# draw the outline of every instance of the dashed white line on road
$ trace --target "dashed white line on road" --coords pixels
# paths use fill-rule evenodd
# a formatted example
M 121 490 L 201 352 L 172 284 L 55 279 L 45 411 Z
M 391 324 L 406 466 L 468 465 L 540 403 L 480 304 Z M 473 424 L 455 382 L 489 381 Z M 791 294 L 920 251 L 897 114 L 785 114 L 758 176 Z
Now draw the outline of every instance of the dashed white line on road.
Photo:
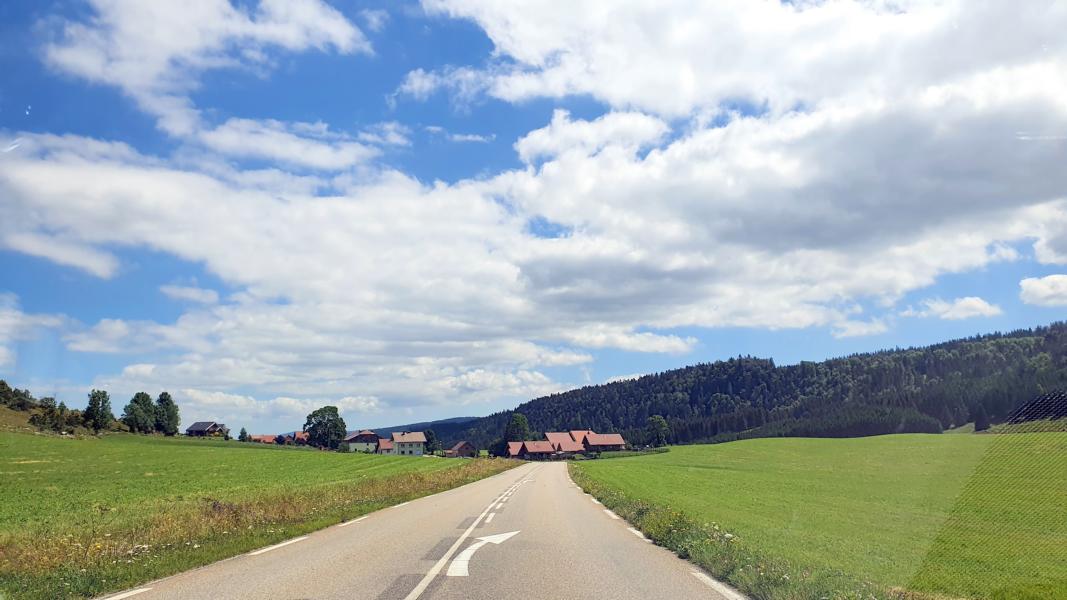
M 496 514 L 497 513 L 489 513 L 485 520 L 485 523 L 488 524 L 492 521 Z
M 610 510 L 608 509 L 604 509 L 604 511 L 610 518 L 618 520 L 620 517 Z
M 341 523 L 337 526 L 341 527 L 345 527 L 363 520 L 367 518 L 370 515 L 366 515 L 346 522 Z
M 304 536 L 290 540 L 271 546 L 255 551 L 249 553 L 250 556 L 254 556 L 262 554 L 288 545 L 301 541 L 308 539 L 308 536 Z
M 408 501 L 396 505 L 392 508 L 397 508 L 410 504 L 410 501 Z
M 701 572 L 692 572 L 693 576 L 722 595 L 729 600 L 747 600 L 744 596 L 732 588 L 724 584 Z
M 138 594 L 146 592 L 151 590 L 153 588 L 141 588 L 113 596 L 108 597 L 107 600 L 120 600 L 131 597 Z
M 601 501 L 600 503 L 596 498 L 592 498 L 591 496 L 592 503 L 593 502 L 598 505 L 601 505 Z
M 648 538 L 640 531 L 633 527 L 629 527 L 628 530 L 636 536 L 649 543 L 653 541 Z

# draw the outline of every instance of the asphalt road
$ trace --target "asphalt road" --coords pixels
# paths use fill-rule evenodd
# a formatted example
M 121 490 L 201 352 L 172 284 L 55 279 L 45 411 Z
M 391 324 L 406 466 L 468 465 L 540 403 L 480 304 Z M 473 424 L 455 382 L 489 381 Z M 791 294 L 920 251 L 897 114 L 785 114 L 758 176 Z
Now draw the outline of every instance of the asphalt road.
M 463 487 L 400 505 L 299 538 L 115 594 L 108 599 L 263 599 L 455 600 L 546 599 L 646 599 L 651 598 L 737 600 L 742 597 L 711 579 L 696 567 L 649 542 L 575 486 L 562 463 L 529 464 Z

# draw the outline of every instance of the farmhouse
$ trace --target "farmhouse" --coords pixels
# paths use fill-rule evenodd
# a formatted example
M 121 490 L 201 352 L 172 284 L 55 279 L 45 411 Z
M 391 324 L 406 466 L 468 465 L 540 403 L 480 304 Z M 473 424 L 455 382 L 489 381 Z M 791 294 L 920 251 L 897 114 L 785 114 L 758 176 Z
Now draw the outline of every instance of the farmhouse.
M 392 440 L 389 439 L 379 438 L 376 453 L 383 455 L 392 455 L 395 453 L 394 444 Z
M 584 444 L 586 451 L 591 452 L 616 451 L 625 449 L 625 441 L 619 433 L 601 434 L 590 432 L 584 437 Z
M 552 445 L 557 453 L 562 457 L 570 457 L 585 450 L 584 446 L 580 443 L 574 440 L 568 432 L 548 432 L 544 435 Z
M 508 442 L 507 455 L 510 458 L 520 458 L 522 452 L 523 446 L 523 442 Z
M 225 435 L 228 431 L 225 424 L 213 422 L 194 422 L 186 431 L 186 435 L 190 436 L 205 437 L 215 436 L 220 437 Z
M 249 441 L 258 443 L 271 444 L 275 444 L 277 435 L 267 434 L 255 434 L 249 436 Z
M 426 438 L 423 432 L 392 432 L 392 441 L 395 448 L 395 454 L 401 455 L 420 456 L 425 453 Z
M 555 449 L 549 441 L 524 441 L 521 456 L 528 460 L 544 460 L 553 458 L 555 453 Z
M 344 442 L 348 444 L 349 451 L 358 452 L 373 453 L 377 451 L 379 441 L 379 437 L 374 431 L 368 430 L 362 430 L 345 437 Z
M 445 451 L 445 457 L 476 457 L 478 453 L 478 449 L 474 445 L 467 441 L 460 441 L 451 448 Z

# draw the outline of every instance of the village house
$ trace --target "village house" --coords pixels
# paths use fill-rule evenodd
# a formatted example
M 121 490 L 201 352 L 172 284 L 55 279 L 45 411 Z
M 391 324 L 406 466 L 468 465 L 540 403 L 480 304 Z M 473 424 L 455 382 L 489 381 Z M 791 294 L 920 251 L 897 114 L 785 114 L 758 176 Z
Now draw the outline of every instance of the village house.
M 356 452 L 373 453 L 377 451 L 379 443 L 379 437 L 373 430 L 362 430 L 345 437 L 344 442 L 348 445 L 349 451 Z
M 379 438 L 376 453 L 383 455 L 394 455 L 394 445 L 392 440 L 383 438 Z
M 584 437 L 584 445 L 587 452 L 621 451 L 625 449 L 625 441 L 619 433 L 601 434 L 590 432 Z
M 225 424 L 213 422 L 194 422 L 186 431 L 186 436 L 207 437 L 224 437 L 228 432 Z
M 271 444 L 275 444 L 277 436 L 272 434 L 255 434 L 249 436 L 249 441 L 258 443 Z
M 552 445 L 561 458 L 568 458 L 585 450 L 584 446 L 580 443 L 574 440 L 568 432 L 547 432 L 545 435 L 547 439 Z
M 460 441 L 451 448 L 445 451 L 445 457 L 468 457 L 472 458 L 478 456 L 478 450 L 474 445 L 467 441 Z
M 555 449 L 550 441 L 524 441 L 521 457 L 527 460 L 544 460 L 553 458 L 555 453 Z
M 422 456 L 425 452 L 425 447 L 427 440 L 423 432 L 392 432 L 392 440 L 395 454 L 399 455 L 416 456 Z
M 508 442 L 507 454 L 508 458 L 520 458 L 522 452 L 523 446 L 523 442 Z

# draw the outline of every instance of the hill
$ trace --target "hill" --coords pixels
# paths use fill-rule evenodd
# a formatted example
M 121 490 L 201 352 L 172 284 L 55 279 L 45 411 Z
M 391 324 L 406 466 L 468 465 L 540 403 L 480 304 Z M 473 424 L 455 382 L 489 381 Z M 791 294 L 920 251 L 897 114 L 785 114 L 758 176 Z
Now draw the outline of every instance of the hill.
M 388 437 L 392 432 L 411 431 L 425 431 L 432 428 L 439 438 L 445 433 L 452 435 L 468 427 L 473 421 L 477 421 L 479 417 L 454 417 L 446 419 L 414 423 L 403 425 L 384 427 L 372 428 L 380 437 Z
M 1063 490 L 1067 489 L 1067 432 L 1006 435 L 893 435 L 859 439 L 757 439 L 725 444 L 676 447 L 666 454 L 572 463 L 572 473 L 580 485 L 663 546 L 682 553 L 755 598 L 907 598 L 913 600 L 941 598 L 1067 599 L 1067 522 L 1062 513 Z M 909 593 L 893 595 L 893 588 Z
M 778 367 L 773 360 L 747 357 L 691 366 L 623 381 L 586 387 L 529 401 L 514 409 L 526 415 L 534 432 L 583 428 L 620 432 L 636 444 L 644 442 L 646 418 L 659 413 L 671 424 L 674 443 L 735 440 L 741 438 L 787 436 L 840 437 L 909 432 L 936 432 L 969 422 L 980 405 L 994 423 L 1005 421 L 1018 406 L 1052 390 L 1067 388 L 1067 324 L 1060 322 L 1049 326 L 966 338 L 924 347 L 888 350 Z M 486 416 L 457 431 L 437 432 L 445 442 L 467 439 L 486 447 L 500 437 L 513 410 Z

